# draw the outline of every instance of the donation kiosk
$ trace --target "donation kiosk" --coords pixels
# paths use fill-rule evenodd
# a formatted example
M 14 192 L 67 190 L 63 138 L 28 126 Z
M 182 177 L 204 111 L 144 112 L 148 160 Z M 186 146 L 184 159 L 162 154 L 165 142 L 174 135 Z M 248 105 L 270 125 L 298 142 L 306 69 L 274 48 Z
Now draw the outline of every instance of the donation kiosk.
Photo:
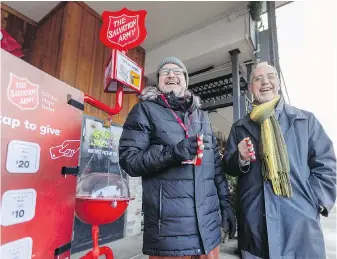
M 128 187 L 119 167 L 116 173 L 110 173 L 110 165 L 106 171 L 95 171 L 80 173 L 79 160 L 84 103 L 94 106 L 109 115 L 109 120 L 104 123 L 107 132 L 111 124 L 111 116 L 121 112 L 124 93 L 140 93 L 142 86 L 144 69 L 126 56 L 127 49 L 139 45 L 145 38 L 145 11 L 139 11 L 141 18 L 133 16 L 138 13 L 124 9 L 119 12 L 104 12 L 102 32 L 116 30 L 126 22 L 142 25 L 133 29 L 134 37 L 121 46 L 113 42 L 104 42 L 104 44 L 112 48 L 110 57 L 105 68 L 104 88 L 106 92 L 116 92 L 116 106 L 112 108 L 36 68 L 1 48 L 1 94 L 0 117 L 1 153 L 1 241 L 1 259 L 69 259 L 71 246 L 74 218 L 75 214 L 84 223 L 92 225 L 93 250 L 81 258 L 92 259 L 104 254 L 107 259 L 113 259 L 113 253 L 109 247 L 98 247 L 99 225 L 114 222 L 123 215 L 131 199 Z M 111 138 L 101 148 L 113 150 L 115 146 Z M 99 155 L 99 149 L 92 152 L 91 159 Z M 110 18 L 116 18 L 115 22 L 106 27 Z M 139 33 L 139 27 L 144 29 Z M 116 33 L 116 40 L 120 39 Z

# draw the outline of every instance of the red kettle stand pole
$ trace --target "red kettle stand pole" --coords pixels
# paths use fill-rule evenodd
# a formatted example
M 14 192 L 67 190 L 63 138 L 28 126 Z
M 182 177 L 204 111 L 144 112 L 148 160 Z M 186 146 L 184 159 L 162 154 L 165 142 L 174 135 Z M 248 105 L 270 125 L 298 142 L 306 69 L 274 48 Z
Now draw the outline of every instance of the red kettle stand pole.
M 108 114 L 109 115 L 114 115 L 118 114 L 121 110 L 122 109 L 123 97 L 124 94 L 123 89 L 123 85 L 120 83 L 118 83 L 116 94 L 116 98 L 115 107 L 112 108 L 96 99 L 88 95 L 84 95 L 84 102 L 89 104 L 94 107 Z

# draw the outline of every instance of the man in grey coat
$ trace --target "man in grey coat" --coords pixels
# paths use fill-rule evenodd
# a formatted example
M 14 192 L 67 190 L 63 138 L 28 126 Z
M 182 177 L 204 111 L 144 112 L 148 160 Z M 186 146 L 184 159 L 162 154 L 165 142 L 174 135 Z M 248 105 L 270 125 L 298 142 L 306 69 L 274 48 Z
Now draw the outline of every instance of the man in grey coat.
M 231 129 L 223 159 L 223 165 L 227 174 L 238 177 L 239 215 L 239 245 L 241 249 L 243 259 L 257 259 L 262 258 L 281 259 L 303 259 L 308 258 L 325 259 L 325 246 L 320 221 L 320 215 L 327 216 L 334 205 L 336 197 L 336 159 L 332 142 L 319 122 L 312 113 L 287 105 L 279 94 L 280 82 L 276 69 L 266 63 L 259 63 L 252 73 L 249 89 L 254 98 L 253 109 L 251 113 L 233 124 Z M 256 161 L 252 160 L 255 151 Z

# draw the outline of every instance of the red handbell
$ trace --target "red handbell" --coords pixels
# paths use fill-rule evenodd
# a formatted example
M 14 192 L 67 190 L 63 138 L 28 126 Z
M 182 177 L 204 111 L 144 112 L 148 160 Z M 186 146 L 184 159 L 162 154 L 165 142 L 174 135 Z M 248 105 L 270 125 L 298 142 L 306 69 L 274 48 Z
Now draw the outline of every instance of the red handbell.
M 250 139 L 248 138 L 245 139 L 249 150 L 250 160 L 251 162 L 255 162 L 256 161 L 256 157 L 253 145 Z
M 196 166 L 200 166 L 202 162 L 203 152 L 204 147 L 203 140 L 203 135 L 197 135 L 197 142 L 198 146 L 197 151 L 197 155 L 195 160 L 195 164 Z

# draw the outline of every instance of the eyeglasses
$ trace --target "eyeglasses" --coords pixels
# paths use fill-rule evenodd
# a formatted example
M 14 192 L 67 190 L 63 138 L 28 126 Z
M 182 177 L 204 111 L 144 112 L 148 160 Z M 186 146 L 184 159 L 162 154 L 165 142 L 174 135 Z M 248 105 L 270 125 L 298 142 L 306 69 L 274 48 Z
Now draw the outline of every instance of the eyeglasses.
M 160 70 L 159 75 L 164 76 L 165 76 L 169 75 L 171 71 L 172 71 L 174 75 L 181 75 L 183 74 L 183 70 L 179 68 L 164 68 Z
M 263 82 L 261 81 L 266 79 L 266 76 L 264 75 L 259 75 L 261 76 L 253 77 L 252 81 L 253 80 L 255 82 Z M 267 75 L 267 79 L 270 80 L 274 80 L 278 78 L 276 77 L 278 77 L 276 73 L 268 73 Z

